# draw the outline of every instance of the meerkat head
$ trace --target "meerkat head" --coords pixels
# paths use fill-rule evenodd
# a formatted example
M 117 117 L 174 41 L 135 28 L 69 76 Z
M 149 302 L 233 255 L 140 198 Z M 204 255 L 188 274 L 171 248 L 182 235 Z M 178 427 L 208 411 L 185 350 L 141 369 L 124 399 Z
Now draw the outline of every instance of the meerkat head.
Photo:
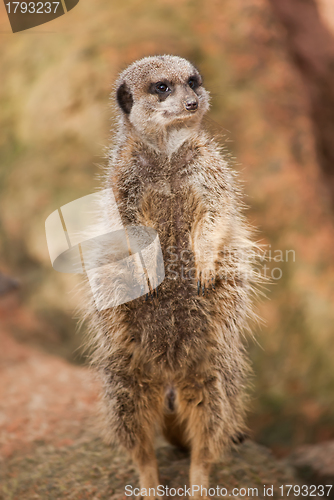
M 141 139 L 156 145 L 166 143 L 171 136 L 175 136 L 176 131 L 184 137 L 198 127 L 203 116 L 209 108 L 209 94 L 202 86 L 202 79 L 197 69 L 188 61 L 180 57 L 165 55 L 144 58 L 135 62 L 122 72 L 117 82 L 116 99 L 122 115 L 123 122 L 134 129 Z

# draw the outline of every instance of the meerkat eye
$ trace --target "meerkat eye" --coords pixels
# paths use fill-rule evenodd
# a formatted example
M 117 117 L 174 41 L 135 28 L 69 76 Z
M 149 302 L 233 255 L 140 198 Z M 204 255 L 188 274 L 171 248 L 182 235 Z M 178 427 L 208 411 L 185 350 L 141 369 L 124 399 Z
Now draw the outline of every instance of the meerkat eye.
M 189 78 L 188 83 L 189 87 L 194 90 L 195 89 L 200 85 L 199 79 L 195 76 L 193 76 Z
M 166 84 L 162 82 L 159 82 L 155 84 L 155 91 L 160 94 L 163 94 L 167 92 L 170 92 L 170 89 L 167 84 Z

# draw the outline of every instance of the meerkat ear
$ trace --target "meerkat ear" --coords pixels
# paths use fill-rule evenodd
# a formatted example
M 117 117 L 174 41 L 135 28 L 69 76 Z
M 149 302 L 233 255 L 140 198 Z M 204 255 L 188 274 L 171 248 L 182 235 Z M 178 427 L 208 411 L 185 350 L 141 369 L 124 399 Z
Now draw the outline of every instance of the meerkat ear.
M 116 95 L 117 100 L 118 104 L 122 110 L 125 114 L 130 114 L 131 109 L 133 104 L 133 98 L 129 88 L 127 86 L 125 82 L 118 87 Z

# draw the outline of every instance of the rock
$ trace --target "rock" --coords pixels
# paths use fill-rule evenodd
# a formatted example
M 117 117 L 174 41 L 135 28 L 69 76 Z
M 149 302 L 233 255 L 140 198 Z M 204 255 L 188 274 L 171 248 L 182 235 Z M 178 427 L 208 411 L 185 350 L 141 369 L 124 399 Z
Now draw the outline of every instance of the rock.
M 75 366 L 55 356 L 51 356 L 31 347 L 18 342 L 7 332 L 3 329 L 0 321 L 0 458 L 5 460 L 16 451 L 25 452 L 38 440 L 57 446 L 67 440 L 75 441 L 80 438 L 87 428 L 91 428 L 96 418 L 96 410 L 100 385 L 93 377 L 93 371 L 83 367 Z
M 300 477 L 309 484 L 322 485 L 334 485 L 334 441 L 330 441 L 314 445 L 307 445 L 299 447 L 289 458 L 289 463 L 293 466 Z M 334 488 L 332 488 L 327 498 L 334 498 Z
M 8 293 L 18 288 L 19 284 L 18 280 L 15 279 L 5 275 L 4 274 L 0 272 L 0 296 Z
M 100 384 L 93 376 L 93 371 L 87 368 L 72 365 L 63 360 L 19 343 L 0 327 L 0 428 L 0 500 L 51 500 L 67 499 L 94 500 L 115 500 L 131 498 L 132 488 L 138 487 L 138 477 L 130 459 L 122 450 L 106 445 L 100 437 L 100 431 L 96 428 L 98 400 Z M 271 498 L 282 498 L 279 486 L 298 483 L 291 468 L 283 462 L 277 460 L 269 450 L 247 439 L 214 465 L 211 476 L 209 498 L 222 498 L 222 488 L 226 488 L 225 496 L 233 496 L 233 498 L 268 497 L 268 488 L 273 488 Z M 162 484 L 171 488 L 189 487 L 189 455 L 168 445 L 161 439 L 157 444 L 157 453 Z M 124 488 L 128 485 L 128 497 Z

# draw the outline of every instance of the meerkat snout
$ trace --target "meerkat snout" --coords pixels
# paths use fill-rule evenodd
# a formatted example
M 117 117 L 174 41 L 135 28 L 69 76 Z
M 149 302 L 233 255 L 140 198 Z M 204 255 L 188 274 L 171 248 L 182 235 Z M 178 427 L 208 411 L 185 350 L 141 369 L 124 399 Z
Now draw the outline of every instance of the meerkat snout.
M 198 108 L 198 100 L 196 99 L 187 99 L 184 104 L 185 109 L 188 111 L 195 112 Z

